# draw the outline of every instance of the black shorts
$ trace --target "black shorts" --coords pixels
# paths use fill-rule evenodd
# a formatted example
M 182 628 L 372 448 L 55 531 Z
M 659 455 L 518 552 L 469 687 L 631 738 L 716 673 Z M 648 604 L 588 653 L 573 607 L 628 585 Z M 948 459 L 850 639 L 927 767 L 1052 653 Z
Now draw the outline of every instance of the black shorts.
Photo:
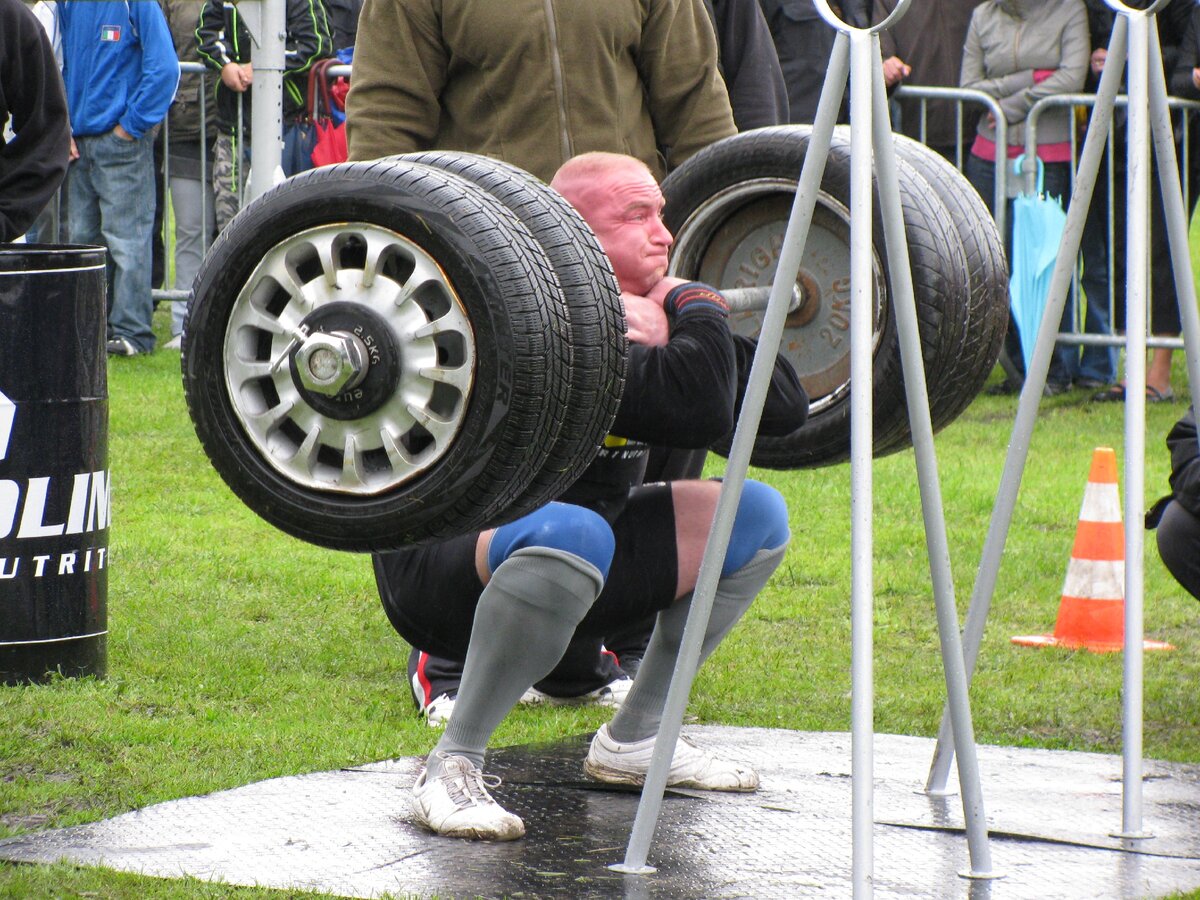
M 373 556 L 374 568 L 382 604 L 394 628 L 409 644 L 439 656 L 460 660 L 465 659 L 476 607 L 483 588 L 475 571 L 475 550 L 478 532 L 443 542 Z M 678 579 L 674 514 L 669 485 L 653 484 L 632 489 L 627 505 L 613 523 L 616 552 L 603 590 L 578 628 L 576 634 L 600 637 L 631 625 L 672 604 Z

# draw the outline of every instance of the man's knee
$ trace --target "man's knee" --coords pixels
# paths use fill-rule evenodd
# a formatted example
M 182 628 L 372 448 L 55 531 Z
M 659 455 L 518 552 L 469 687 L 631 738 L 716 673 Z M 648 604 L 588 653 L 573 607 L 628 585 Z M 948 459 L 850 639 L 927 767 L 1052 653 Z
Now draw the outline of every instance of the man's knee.
M 761 550 L 773 550 L 786 544 L 790 537 L 787 505 L 781 494 L 771 486 L 748 479 L 744 484 L 730 537 L 728 549 L 722 570 L 722 575 L 728 575 L 743 567 Z
M 487 561 L 489 570 L 494 572 L 502 562 L 518 550 L 533 548 L 546 548 L 573 554 L 590 563 L 607 579 L 615 548 L 615 541 L 610 525 L 598 514 L 585 508 L 560 502 L 552 502 L 538 510 L 496 530 L 489 543 Z

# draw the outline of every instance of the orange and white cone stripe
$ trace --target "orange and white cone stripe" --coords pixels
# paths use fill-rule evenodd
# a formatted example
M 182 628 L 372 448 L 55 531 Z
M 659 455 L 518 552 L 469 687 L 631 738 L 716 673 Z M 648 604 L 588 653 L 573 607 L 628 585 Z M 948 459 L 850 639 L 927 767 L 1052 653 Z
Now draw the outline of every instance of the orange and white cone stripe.
M 1097 448 L 1094 453 L 1079 517 L 1074 545 L 1068 565 L 1054 634 L 1011 638 L 1014 643 L 1030 646 L 1056 646 L 1087 649 L 1097 653 L 1122 650 L 1124 642 L 1124 602 L 1125 550 L 1115 451 L 1111 448 Z M 1170 645 L 1146 640 L 1145 649 L 1170 649 Z

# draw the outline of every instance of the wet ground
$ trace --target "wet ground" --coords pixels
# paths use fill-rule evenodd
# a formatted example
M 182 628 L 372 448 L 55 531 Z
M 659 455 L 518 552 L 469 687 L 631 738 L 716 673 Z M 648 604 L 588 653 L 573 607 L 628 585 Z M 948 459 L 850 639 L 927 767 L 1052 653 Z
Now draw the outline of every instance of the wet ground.
M 234 884 L 311 888 L 357 898 L 383 894 L 541 898 L 843 898 L 851 895 L 851 787 L 849 734 L 701 726 L 684 728 L 699 744 L 751 762 L 762 775 L 761 791 L 747 796 L 668 791 L 649 860 L 658 872 L 648 876 L 618 875 L 607 866 L 623 861 L 639 795 L 587 782 L 581 772 L 586 735 L 555 744 L 505 748 L 490 754 L 486 770 L 504 779 L 494 796 L 525 820 L 528 835 L 517 843 L 491 844 L 442 839 L 420 830 L 408 819 L 407 792 L 421 761 L 411 757 L 337 771 L 275 779 L 213 794 L 164 803 L 98 823 L 0 840 L 0 859 L 30 862 L 70 861 L 170 878 L 187 875 Z M 958 794 L 937 798 L 922 792 L 934 745 L 930 739 L 876 734 L 873 848 L 875 896 L 893 898 L 1141 898 L 1200 888 L 1200 766 L 1145 761 L 1143 824 L 1155 837 L 1130 843 L 1110 835 L 1122 828 L 1120 756 L 981 746 L 979 760 L 993 864 L 1001 880 L 969 880 L 958 874 L 971 868 Z

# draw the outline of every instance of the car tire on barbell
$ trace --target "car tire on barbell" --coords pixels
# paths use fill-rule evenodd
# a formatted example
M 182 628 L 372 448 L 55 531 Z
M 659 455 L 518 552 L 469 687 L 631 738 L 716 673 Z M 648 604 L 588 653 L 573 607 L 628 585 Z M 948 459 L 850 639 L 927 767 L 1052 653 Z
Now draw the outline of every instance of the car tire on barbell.
M 797 183 L 808 149 L 810 129 L 804 126 L 779 126 L 742 133 L 709 146 L 671 173 L 662 185 L 666 200 L 664 219 L 676 237 L 671 274 L 713 283 L 720 289 L 772 283 Z M 828 465 L 847 460 L 850 448 L 849 343 L 849 212 L 850 158 L 848 148 L 835 141 L 828 155 L 798 281 L 806 303 L 788 317 L 782 351 L 793 362 L 811 398 L 809 422 L 793 434 L 779 437 L 757 436 L 752 460 L 755 465 L 785 469 Z M 900 162 L 899 180 L 922 348 L 927 373 L 942 370 L 961 344 L 964 323 L 961 308 L 969 279 L 961 242 L 938 204 L 907 165 Z M 878 456 L 909 446 L 910 433 L 880 211 L 876 196 L 873 218 L 874 334 L 873 363 L 873 450 Z M 734 329 L 753 337 L 761 325 L 761 314 L 747 313 L 730 319 Z M 727 453 L 728 444 L 712 449 Z
M 469 180 L 490 193 L 518 217 L 542 247 L 555 270 L 567 307 L 572 339 L 571 379 L 559 386 L 566 391 L 564 422 L 545 464 L 526 492 L 532 499 L 554 497 L 573 484 L 594 459 L 615 416 L 623 390 L 627 351 L 623 303 L 611 264 L 590 227 L 562 195 L 526 171 L 509 163 L 476 154 L 448 151 L 423 151 L 394 158 L 434 166 Z M 526 504 L 518 499 L 513 508 L 523 508 Z
M 569 324 L 551 265 L 533 237 L 502 203 L 464 179 L 428 166 L 379 162 L 331 165 L 290 178 L 247 205 L 221 233 L 198 273 L 184 334 L 182 364 L 185 398 L 199 438 L 218 474 L 253 511 L 289 534 L 327 548 L 357 551 L 384 550 L 463 534 L 500 521 L 543 465 L 563 419 L 552 386 L 571 378 L 556 342 L 569 342 Z M 343 358 L 369 362 L 357 371 L 361 382 L 331 395 L 315 390 L 310 382 L 328 372 L 318 347 L 303 371 L 297 360 L 313 346 L 313 336 L 346 342 Z
M 897 134 L 896 145 L 897 152 L 929 185 L 944 206 L 961 239 L 970 277 L 970 287 L 966 299 L 966 333 L 952 381 L 942 393 L 953 401 L 942 413 L 950 419 L 957 417 L 976 397 L 998 362 L 1009 320 L 1009 275 L 1003 240 L 988 208 L 972 184 L 949 160 L 917 141 Z

